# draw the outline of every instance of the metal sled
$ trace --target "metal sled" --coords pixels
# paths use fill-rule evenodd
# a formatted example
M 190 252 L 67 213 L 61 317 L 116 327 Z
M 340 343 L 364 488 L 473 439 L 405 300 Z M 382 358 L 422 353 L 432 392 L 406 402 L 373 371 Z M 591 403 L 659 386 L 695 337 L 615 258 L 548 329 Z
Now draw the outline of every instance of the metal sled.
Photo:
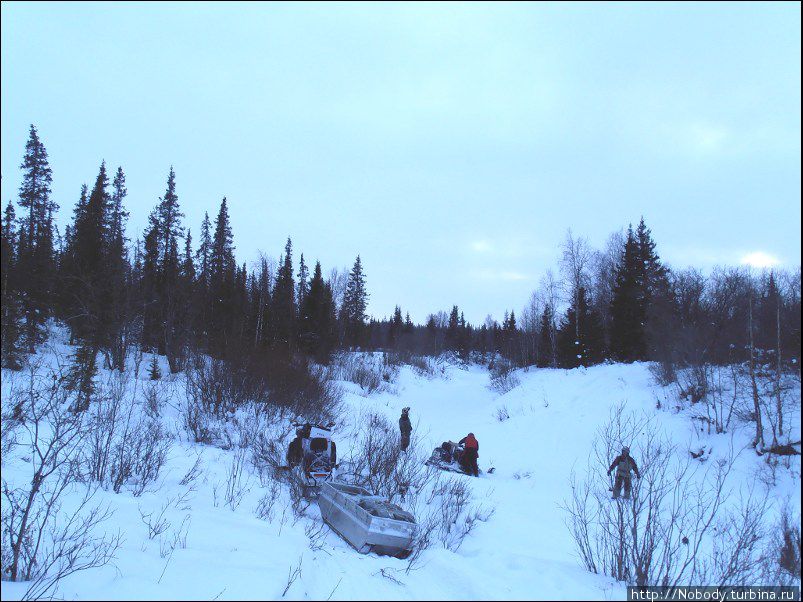
M 336 532 L 360 553 L 365 554 L 371 552 L 403 558 L 409 556 L 417 525 L 412 514 L 361 487 L 333 481 L 325 481 L 321 486 L 317 500 L 323 520 Z

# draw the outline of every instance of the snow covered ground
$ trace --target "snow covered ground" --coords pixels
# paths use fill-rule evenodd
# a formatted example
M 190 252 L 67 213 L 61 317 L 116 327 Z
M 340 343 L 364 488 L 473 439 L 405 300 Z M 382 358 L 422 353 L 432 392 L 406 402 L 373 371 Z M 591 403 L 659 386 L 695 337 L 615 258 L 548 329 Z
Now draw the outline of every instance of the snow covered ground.
M 647 364 L 631 364 L 571 370 L 533 369 L 516 372 L 521 384 L 502 396 L 490 389 L 487 368 L 450 366 L 439 377 L 418 376 L 410 367 L 402 367 L 389 391 L 366 395 L 354 383 L 343 382 L 345 418 L 335 436 L 341 458 L 348 454 L 358 418 L 369 411 L 384 413 L 395 426 L 402 407 L 410 406 L 413 425 L 426 450 L 474 431 L 480 443 L 480 467 L 497 469 L 477 479 L 457 475 L 470 483 L 475 501 L 495 510 L 489 521 L 480 523 L 455 553 L 437 545 L 425 551 L 415 569 L 405 573 L 406 560 L 358 554 L 334 533 L 325 531 L 314 546 L 306 532 L 319 510 L 313 505 L 308 511 L 310 518 L 294 521 L 281 496 L 268 522 L 255 517 L 255 509 L 265 491 L 256 475 L 248 477 L 248 492 L 234 510 L 221 501 L 221 490 L 235 451 L 188 443 L 170 410 L 163 415 L 175 438 L 158 490 L 135 497 L 129 492 L 100 491 L 96 499 L 109 504 L 115 513 L 105 529 L 121 531 L 124 542 L 113 565 L 76 574 L 61 582 L 58 595 L 65 599 L 335 599 L 624 599 L 625 585 L 585 571 L 578 558 L 560 506 L 570 494 L 568 476 L 573 469 L 584 471 L 597 427 L 608 419 L 611 407 L 623 401 L 629 409 L 658 415 L 661 424 L 684 452 L 703 443 L 713 449 L 712 455 L 727 452 L 731 435 L 710 436 L 695 430 L 687 413 L 655 408 L 657 399 L 665 400 L 666 392 L 653 385 Z M 794 512 L 800 512 L 799 459 L 791 470 L 783 471 L 772 495 L 777 502 L 790 501 Z M 3 458 L 3 478 L 18 485 L 30 478 L 30 465 L 23 450 Z M 737 479 L 754 480 L 760 461 L 753 452 L 740 455 L 736 468 Z M 141 515 L 159 512 L 165 506 L 166 531 L 150 540 Z M 193 490 L 179 483 L 200 455 L 202 472 Z M 2 599 L 17 599 L 25 592 L 25 585 L 2 582 Z M 181 375 L 165 379 L 175 398 L 183 396 Z M 735 442 L 743 448 L 749 440 L 749 432 L 738 431 Z M 7 403 L 10 377 L 3 371 L 3 404 Z M 298 577 L 287 588 L 289 576 L 299 566 Z M 169 554 L 168 541 L 182 542 Z

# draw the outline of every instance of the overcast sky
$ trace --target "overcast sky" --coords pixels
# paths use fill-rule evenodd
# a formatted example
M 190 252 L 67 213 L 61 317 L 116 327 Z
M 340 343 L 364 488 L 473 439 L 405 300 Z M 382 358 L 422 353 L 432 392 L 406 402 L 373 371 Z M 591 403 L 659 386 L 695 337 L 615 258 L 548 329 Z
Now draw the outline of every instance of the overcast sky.
M 471 322 L 522 307 L 545 270 L 555 265 L 567 227 L 600 247 L 611 232 L 645 216 L 664 259 L 674 266 L 737 264 L 756 252 L 789 268 L 800 264 L 800 16 L 800 4 L 564 5 L 560 4 L 362 5 L 181 4 L 177 5 L 30 4 L 2 3 L 2 202 L 16 199 L 28 124 L 35 123 L 50 155 L 60 228 L 67 223 L 83 182 L 91 185 L 103 158 L 112 170 L 121 164 L 128 182 L 129 236 L 140 236 L 148 213 L 163 193 L 170 164 L 176 169 L 179 200 L 196 240 L 204 210 L 214 217 L 222 196 L 228 197 L 238 260 L 252 262 L 260 250 L 278 258 L 288 234 L 310 264 L 319 258 L 324 268 L 350 266 L 358 252 L 363 258 L 374 316 L 388 315 L 397 302 L 419 322 L 427 313 L 459 304 Z

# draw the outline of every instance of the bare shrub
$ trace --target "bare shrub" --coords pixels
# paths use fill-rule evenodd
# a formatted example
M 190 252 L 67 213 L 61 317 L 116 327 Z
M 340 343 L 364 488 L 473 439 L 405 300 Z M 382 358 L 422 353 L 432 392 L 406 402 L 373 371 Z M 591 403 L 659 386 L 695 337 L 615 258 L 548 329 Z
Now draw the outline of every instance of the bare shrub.
M 732 452 L 727 458 L 703 464 L 693 461 L 687 453 L 679 452 L 668 438 L 659 431 L 652 417 L 626 414 L 622 404 L 613 410 L 609 422 L 599 429 L 589 461 L 587 479 L 579 481 L 573 473 L 570 479 L 573 494 L 563 507 L 567 512 L 567 523 L 583 563 L 589 571 L 606 574 L 618 580 L 641 586 L 650 585 L 676 586 L 687 583 L 707 585 L 734 585 L 755 582 L 755 568 L 761 561 L 762 526 L 767 512 L 766 496 L 757 496 L 750 492 L 731 512 L 730 493 L 727 482 L 735 458 Z M 631 446 L 639 463 L 641 477 L 633 485 L 632 500 L 610 501 L 611 480 L 606 476 L 608 464 L 623 445 Z
M 172 445 L 163 425 L 157 417 L 141 416 L 127 428 L 115 447 L 115 460 L 112 466 L 111 478 L 114 491 L 119 492 L 124 484 L 129 483 L 133 496 L 138 497 L 153 483 L 157 481 L 161 470 L 165 463 Z
M 762 575 L 764 583 L 770 583 L 782 585 L 799 585 L 801 580 L 801 539 L 800 516 L 794 516 L 788 507 L 783 507 L 776 523 L 772 527 L 768 535 Z
M 509 412 L 506 406 L 502 405 L 502 406 L 498 407 L 495 413 L 496 419 L 500 422 L 504 422 L 510 418 Z
M 288 575 L 287 583 L 286 584 L 281 597 L 285 596 L 293 584 L 301 575 L 303 557 L 300 557 L 297 565 L 294 567 L 291 565 Z
M 339 379 L 355 383 L 360 386 L 363 392 L 369 395 L 383 389 L 385 380 L 383 378 L 383 368 L 381 364 L 376 362 L 371 355 L 351 353 L 342 353 L 337 355 L 333 364 L 335 373 Z
M 371 413 L 360 418 L 361 429 L 357 443 L 350 451 L 347 461 L 343 463 L 347 468 L 341 476 L 354 484 L 366 487 L 375 494 L 393 501 L 399 498 L 404 499 L 409 491 L 420 492 L 433 478 L 438 469 L 424 464 L 429 455 L 422 453 L 420 440 L 415 429 L 407 451 L 401 451 L 399 430 L 380 414 Z
M 274 516 L 274 507 L 280 494 L 280 487 L 278 481 L 272 481 L 269 486 L 265 494 L 258 501 L 255 513 L 258 518 L 271 522 Z
M 202 457 L 200 453 L 196 457 L 196 459 L 192 466 L 182 478 L 179 483 L 180 485 L 189 487 L 191 490 L 195 490 L 195 485 L 197 481 L 203 473 Z
M 230 465 L 226 474 L 226 480 L 224 494 L 224 500 L 226 504 L 231 510 L 235 510 L 240 504 L 244 496 L 249 490 L 250 474 L 247 470 L 247 453 L 245 449 L 240 448 L 235 451 Z
M 191 441 L 195 443 L 212 444 L 218 440 L 220 431 L 213 415 L 206 411 L 203 404 L 199 400 L 188 393 L 187 398 L 179 405 L 179 412 L 182 426 L 188 435 Z
M 88 435 L 87 421 L 83 413 L 69 411 L 75 396 L 66 388 L 64 374 L 51 370 L 39 375 L 38 365 L 32 365 L 22 388 L 11 392 L 10 398 L 13 408 L 19 406 L 22 417 L 20 427 L 24 434 L 20 445 L 30 450 L 33 475 L 28 486 L 16 487 L 2 479 L 2 532 L 0 542 L 3 580 L 30 582 L 22 599 L 36 599 L 51 596 L 61 579 L 73 573 L 106 564 L 112 560 L 121 543 L 120 534 L 97 536 L 97 530 L 111 515 L 109 509 L 90 505 L 95 490 L 86 487 L 78 502 L 66 509 L 62 507 L 65 494 L 79 488 L 79 455 Z
M 425 494 L 413 500 L 413 511 L 417 518 L 417 527 L 411 548 L 411 554 L 408 558 L 408 572 L 418 564 L 424 551 L 437 543 L 455 553 L 461 546 L 466 538 L 476 527 L 479 523 L 488 521 L 494 513 L 493 508 L 486 507 L 474 501 L 470 488 L 466 480 L 456 477 L 443 478 L 439 472 Z
M 141 495 L 147 487 L 157 480 L 171 447 L 171 441 L 159 417 L 158 410 L 163 403 L 161 389 L 157 386 L 149 386 L 145 405 L 137 401 L 138 387 L 129 388 L 130 380 L 128 374 L 114 371 L 106 383 L 98 387 L 93 404 L 87 409 L 88 435 L 82 450 L 82 466 L 84 478 L 110 488 L 116 493 L 120 492 L 124 485 L 129 485 L 135 496 Z
M 143 513 L 142 509 L 138 508 L 141 520 L 146 525 L 148 532 L 148 539 L 152 540 L 166 531 L 170 527 L 170 523 L 164 515 L 171 505 L 169 500 L 163 504 L 158 512 L 155 511 L 147 514 Z
M 489 366 L 490 388 L 501 395 L 510 391 L 519 385 L 520 381 L 515 373 L 515 368 L 511 362 L 505 358 L 497 357 L 490 362 Z

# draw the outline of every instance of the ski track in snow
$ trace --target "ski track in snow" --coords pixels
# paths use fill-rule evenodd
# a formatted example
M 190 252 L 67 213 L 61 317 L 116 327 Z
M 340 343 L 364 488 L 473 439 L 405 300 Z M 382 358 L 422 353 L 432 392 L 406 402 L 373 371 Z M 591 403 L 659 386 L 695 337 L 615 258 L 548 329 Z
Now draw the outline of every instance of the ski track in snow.
M 408 366 L 400 370 L 393 391 L 363 397 L 358 386 L 344 382 L 344 403 L 353 421 L 361 411 L 382 411 L 395 426 L 402 407 L 410 406 L 414 432 L 422 437 L 427 452 L 446 439 L 456 440 L 473 431 L 480 442 L 480 468 L 496 467 L 496 473 L 469 480 L 476 500 L 496 510 L 489 522 L 479 524 L 456 553 L 435 546 L 425 552 L 420 567 L 405 575 L 405 560 L 358 554 L 330 530 L 320 551 L 311 551 L 302 520 L 294 524 L 290 517 L 281 525 L 282 501 L 278 502 L 272 523 L 255 518 L 254 509 L 264 491 L 254 475 L 249 492 L 235 511 L 214 502 L 213 486 L 224 481 L 233 452 L 176 441 L 162 475 L 163 487 L 136 499 L 129 493 L 100 492 L 98 498 L 116 510 L 112 523 L 105 526 L 121 529 L 125 542 L 114 565 L 83 572 L 63 580 L 58 594 L 65 599 L 281 599 L 290 572 L 301 560 L 301 576 L 288 590 L 285 599 L 363 600 L 390 599 L 624 599 L 625 587 L 609 578 L 588 573 L 578 561 L 560 506 L 570 493 L 568 478 L 572 468 L 583 474 L 596 429 L 608 419 L 611 406 L 625 400 L 628 409 L 660 414 L 661 423 L 684 451 L 686 442 L 698 439 L 687 414 L 656 409 L 656 396 L 662 393 L 652 384 L 647 364 L 611 365 L 576 370 L 536 369 L 517 371 L 521 384 L 503 396 L 491 391 L 485 367 L 448 368 L 445 377 L 420 378 Z M 178 483 L 201 452 L 206 473 L 188 502 L 190 509 L 171 508 L 166 515 L 172 524 L 165 537 L 175 532 L 188 515 L 187 548 L 177 548 L 170 559 L 160 557 L 158 538 L 149 541 L 138 511 L 158 510 L 165 500 L 186 490 Z M 3 477 L 15 483 L 29 478 L 26 465 L 16 457 L 3 463 Z M 787 477 L 774 491 L 778 499 L 792 499 L 795 512 L 800 510 L 799 484 Z M 743 454 L 736 468 L 744 479 L 751 479 L 756 455 Z M 24 591 L 24 585 L 2 582 L 2 599 L 18 599 Z M 728 437 L 700 435 L 703 443 L 725 451 Z M 352 442 L 335 432 L 341 459 Z M 503 404 L 511 416 L 501 423 L 494 415 Z M 380 575 L 381 568 L 399 580 L 401 585 Z M 183 395 L 179 376 L 174 382 L 177 396 Z M 9 396 L 4 370 L 3 401 Z M 743 446 L 750 436 L 741 432 L 738 440 Z M 315 505 L 308 512 L 317 516 Z

